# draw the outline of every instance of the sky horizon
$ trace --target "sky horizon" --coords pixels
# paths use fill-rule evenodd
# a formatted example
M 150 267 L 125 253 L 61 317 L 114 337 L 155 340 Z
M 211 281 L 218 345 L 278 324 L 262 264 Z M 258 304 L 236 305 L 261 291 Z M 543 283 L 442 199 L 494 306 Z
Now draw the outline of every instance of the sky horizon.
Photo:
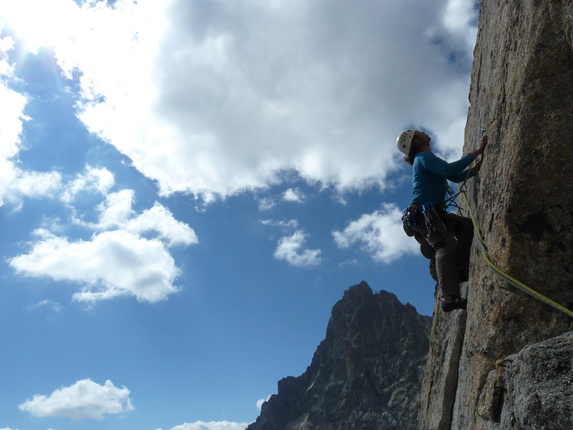
M 240 430 L 253 421 L 281 378 L 303 374 L 325 333 L 331 309 L 348 287 L 366 281 L 374 291 L 387 290 L 425 315 L 432 314 L 434 285 L 415 241 L 403 234 L 400 217 L 411 196 L 411 172 L 394 146 L 398 135 L 405 128 L 421 128 L 431 134 L 434 151 L 453 161 L 462 155 L 473 50 L 477 31 L 477 2 L 466 0 L 364 1 L 351 8 L 339 1 L 233 0 L 1 0 L 0 5 L 0 203 L 1 233 L 0 341 L 6 352 L 0 359 L 0 430 L 65 429 Z

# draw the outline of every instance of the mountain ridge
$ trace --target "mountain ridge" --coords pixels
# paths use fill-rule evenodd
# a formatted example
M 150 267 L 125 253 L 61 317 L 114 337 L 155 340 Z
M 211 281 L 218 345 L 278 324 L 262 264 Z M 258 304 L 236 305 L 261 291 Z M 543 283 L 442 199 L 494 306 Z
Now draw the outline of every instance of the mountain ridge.
M 317 430 L 321 429 L 340 430 L 351 428 L 378 429 L 417 429 L 418 390 L 429 343 L 430 317 L 418 314 L 413 305 L 400 303 L 394 294 L 384 291 L 374 294 L 368 284 L 364 281 L 347 289 L 342 299 L 334 305 L 324 339 L 319 345 L 307 370 L 299 377 L 287 377 L 278 382 L 278 393 L 263 404 L 260 416 L 247 430 Z

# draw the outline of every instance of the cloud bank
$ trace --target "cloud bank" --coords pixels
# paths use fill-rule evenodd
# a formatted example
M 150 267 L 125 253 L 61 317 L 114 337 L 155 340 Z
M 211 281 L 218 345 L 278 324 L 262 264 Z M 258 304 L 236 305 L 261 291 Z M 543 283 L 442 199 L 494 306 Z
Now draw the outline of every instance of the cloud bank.
M 468 104 L 467 99 L 472 50 L 476 32 L 473 0 L 428 0 L 413 2 L 366 2 L 350 10 L 341 0 L 228 2 L 223 0 L 171 0 L 167 2 L 119 0 L 110 7 L 103 2 L 87 2 L 80 8 L 71 0 L 60 0 L 45 11 L 45 19 L 37 25 L 52 44 L 60 66 L 67 77 L 79 76 L 83 97 L 77 114 L 90 130 L 128 156 L 143 174 L 157 181 L 161 193 L 187 192 L 207 200 L 265 187 L 283 180 L 285 172 L 294 172 L 307 181 L 349 190 L 376 185 L 383 187 L 399 161 L 394 146 L 396 135 L 406 126 L 424 126 L 434 134 L 437 147 L 446 155 L 460 150 Z M 32 46 L 39 43 L 32 27 L 22 17 L 30 0 L 22 0 L 6 12 L 7 21 Z

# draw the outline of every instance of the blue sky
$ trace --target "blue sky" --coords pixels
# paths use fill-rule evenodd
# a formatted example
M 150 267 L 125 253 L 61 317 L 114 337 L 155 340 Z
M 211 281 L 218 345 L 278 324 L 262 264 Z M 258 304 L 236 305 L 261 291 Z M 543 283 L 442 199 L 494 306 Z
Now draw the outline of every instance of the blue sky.
M 332 307 L 347 288 L 365 279 L 375 291 L 388 290 L 426 315 L 432 313 L 434 284 L 427 272 L 427 262 L 401 230 L 400 213 L 410 199 L 410 172 L 395 149 L 395 138 L 406 127 L 422 127 L 432 134 L 438 154 L 451 159 L 461 156 L 476 19 L 473 1 L 453 0 L 364 1 L 352 6 L 340 1 L 196 0 L 140 1 L 4 0 L 0 2 L 0 332 L 0 430 L 72 429 L 239 430 L 257 418 L 261 401 L 276 392 L 277 380 L 304 372 L 324 335 Z

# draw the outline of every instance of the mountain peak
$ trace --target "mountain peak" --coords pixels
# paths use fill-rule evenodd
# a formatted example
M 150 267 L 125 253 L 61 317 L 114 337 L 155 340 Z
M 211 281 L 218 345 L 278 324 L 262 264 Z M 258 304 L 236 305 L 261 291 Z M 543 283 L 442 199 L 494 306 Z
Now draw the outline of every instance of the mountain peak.
M 263 406 L 258 420 L 249 426 L 247 430 L 293 429 L 324 429 L 341 430 L 350 428 L 387 429 L 417 429 L 417 408 L 420 379 L 428 348 L 431 318 L 417 314 L 412 306 L 401 304 L 394 294 L 383 291 L 374 294 L 368 284 L 364 281 L 347 289 L 342 299 L 334 305 L 325 338 L 317 348 L 311 364 L 301 376 L 283 378 L 278 384 L 278 393 L 272 396 Z

